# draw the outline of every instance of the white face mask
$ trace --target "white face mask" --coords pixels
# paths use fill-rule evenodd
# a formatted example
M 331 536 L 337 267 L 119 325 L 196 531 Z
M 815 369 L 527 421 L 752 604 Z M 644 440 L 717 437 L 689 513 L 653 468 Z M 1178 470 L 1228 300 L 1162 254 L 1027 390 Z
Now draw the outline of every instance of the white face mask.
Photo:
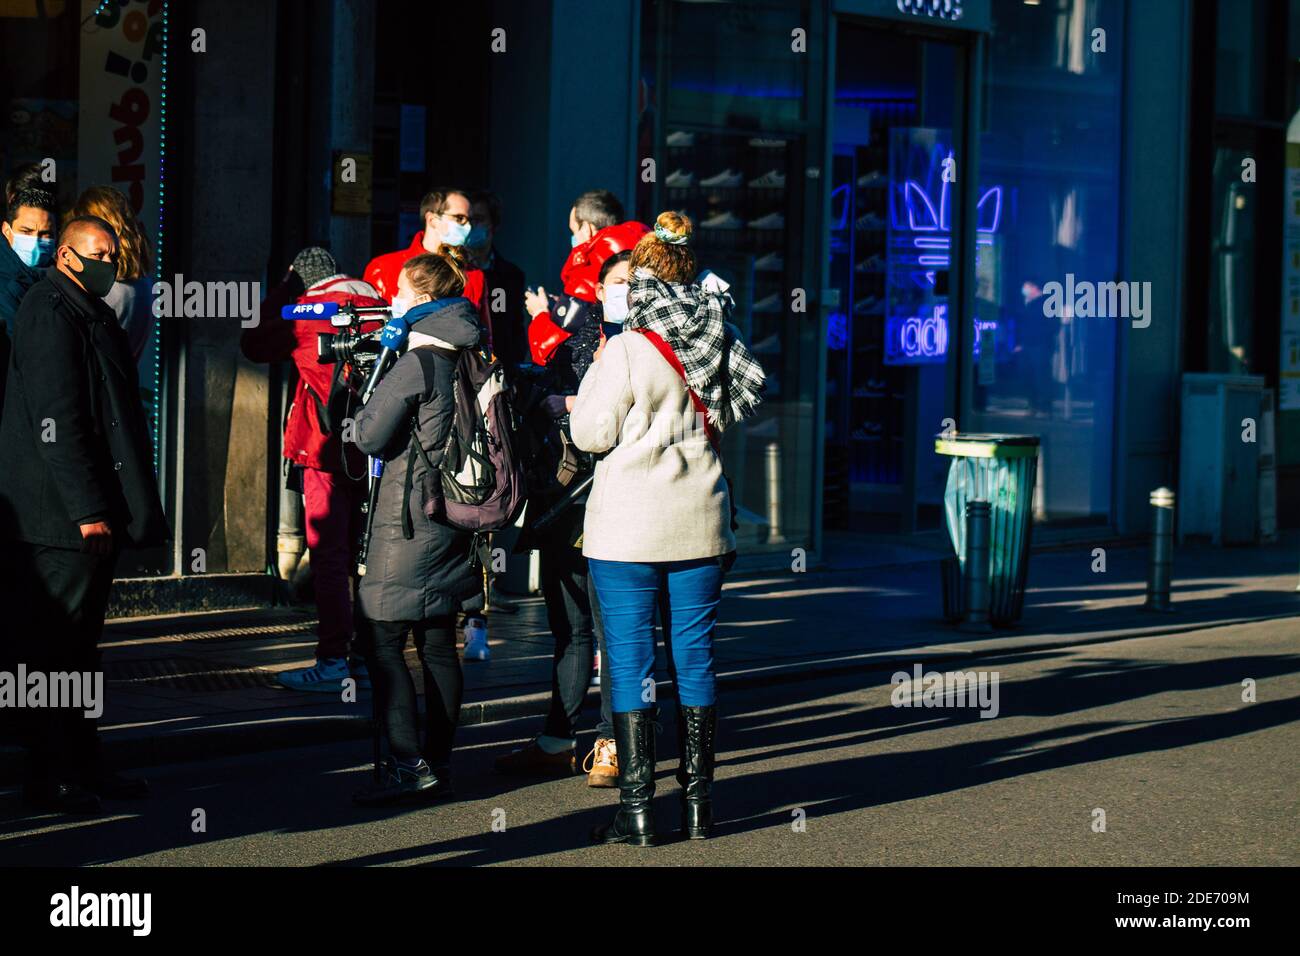
M 401 319 L 411 308 L 410 301 L 400 296 L 395 296 L 391 304 L 391 317 L 397 319 Z
M 629 312 L 628 295 L 629 286 L 625 282 L 603 286 L 604 292 L 603 309 L 604 321 L 621 325 L 625 320 Z

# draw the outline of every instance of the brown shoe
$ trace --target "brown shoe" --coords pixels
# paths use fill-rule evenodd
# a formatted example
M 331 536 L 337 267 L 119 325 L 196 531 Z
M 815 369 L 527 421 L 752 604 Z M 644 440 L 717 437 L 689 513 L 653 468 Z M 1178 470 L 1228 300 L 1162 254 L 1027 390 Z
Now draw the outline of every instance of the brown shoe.
M 584 761 L 583 768 L 587 773 L 587 783 L 590 788 L 613 788 L 617 786 L 618 776 L 618 767 L 615 741 L 610 738 L 597 738 L 593 749 Z
M 497 772 L 508 775 L 521 776 L 546 775 L 552 774 L 569 775 L 576 773 L 576 755 L 574 750 L 568 750 L 555 754 L 550 754 L 540 748 L 536 740 L 532 740 L 525 746 L 500 757 L 496 760 L 494 765 Z

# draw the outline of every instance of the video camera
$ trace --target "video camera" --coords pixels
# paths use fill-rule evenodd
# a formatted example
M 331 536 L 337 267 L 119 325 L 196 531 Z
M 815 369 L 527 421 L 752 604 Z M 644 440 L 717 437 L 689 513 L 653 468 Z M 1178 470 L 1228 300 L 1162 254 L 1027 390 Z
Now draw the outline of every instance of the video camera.
M 363 372 L 372 366 L 381 350 L 379 329 L 368 332 L 361 332 L 362 323 L 390 312 L 389 306 L 360 306 L 327 302 L 317 302 L 285 306 L 282 310 L 282 318 L 294 320 L 328 320 L 331 326 L 341 331 L 330 333 L 319 333 L 317 337 L 317 361 L 321 364 L 349 363 Z

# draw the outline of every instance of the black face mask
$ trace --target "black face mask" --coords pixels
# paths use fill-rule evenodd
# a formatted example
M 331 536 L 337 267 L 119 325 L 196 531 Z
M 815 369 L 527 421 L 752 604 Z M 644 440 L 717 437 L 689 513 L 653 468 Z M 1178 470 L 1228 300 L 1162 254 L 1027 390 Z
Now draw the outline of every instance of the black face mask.
M 76 257 L 82 266 L 82 271 L 76 274 L 87 292 L 93 296 L 102 298 L 108 294 L 116 280 L 117 267 L 115 263 L 82 257 L 75 249 L 69 247 L 70 252 Z

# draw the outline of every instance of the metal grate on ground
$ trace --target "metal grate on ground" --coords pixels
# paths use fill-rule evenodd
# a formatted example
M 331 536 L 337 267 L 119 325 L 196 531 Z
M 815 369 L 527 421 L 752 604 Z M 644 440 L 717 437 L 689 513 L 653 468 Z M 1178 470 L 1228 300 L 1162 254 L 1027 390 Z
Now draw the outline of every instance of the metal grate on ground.
M 274 672 L 254 667 L 224 667 L 172 658 L 130 661 L 106 661 L 104 669 L 106 678 L 110 683 L 141 688 L 158 687 L 201 692 L 278 687 Z

